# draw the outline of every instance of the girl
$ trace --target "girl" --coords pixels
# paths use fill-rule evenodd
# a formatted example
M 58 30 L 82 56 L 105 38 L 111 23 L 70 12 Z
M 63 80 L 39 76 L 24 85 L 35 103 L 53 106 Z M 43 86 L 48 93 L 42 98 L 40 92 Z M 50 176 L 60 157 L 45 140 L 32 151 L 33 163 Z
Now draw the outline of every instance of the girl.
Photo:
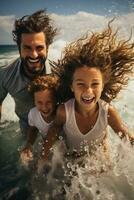
M 37 135 L 38 131 L 41 135 L 43 139 L 45 139 L 47 134 L 48 129 L 51 125 L 55 116 L 56 109 L 57 103 L 56 92 L 57 84 L 57 80 L 54 76 L 50 75 L 45 75 L 47 76 L 42 76 L 36 79 L 31 83 L 29 87 L 29 91 L 31 92 L 34 97 L 35 107 L 30 110 L 28 117 L 29 126 L 28 133 L 28 138 L 26 144 L 24 148 L 21 152 L 21 159 L 24 164 L 28 164 L 29 161 L 32 160 L 33 157 L 32 152 L 32 146 L 34 143 L 37 137 Z
M 116 41 L 117 32 L 113 32 L 109 24 L 108 28 L 101 33 L 92 33 L 92 35 L 80 39 L 66 47 L 63 58 L 56 63 L 52 64 L 54 73 L 59 76 L 59 87 L 58 89 L 59 101 L 64 103 L 58 107 L 55 120 L 52 126 L 48 132 L 47 140 L 49 141 L 45 147 L 45 158 L 46 160 L 50 149 L 58 134 L 63 127 L 65 135 L 66 143 L 70 153 L 76 156 L 84 155 L 85 151 L 91 152 L 99 145 L 103 145 L 105 151 L 107 147 L 108 125 L 118 134 L 120 138 L 127 137 L 131 143 L 134 141 L 134 136 L 129 131 L 127 127 L 123 122 L 120 117 L 117 110 L 109 103 L 114 99 L 115 99 L 122 88 L 127 85 L 129 78 L 133 71 L 134 61 L 134 44 L 129 43 L 129 41 Z

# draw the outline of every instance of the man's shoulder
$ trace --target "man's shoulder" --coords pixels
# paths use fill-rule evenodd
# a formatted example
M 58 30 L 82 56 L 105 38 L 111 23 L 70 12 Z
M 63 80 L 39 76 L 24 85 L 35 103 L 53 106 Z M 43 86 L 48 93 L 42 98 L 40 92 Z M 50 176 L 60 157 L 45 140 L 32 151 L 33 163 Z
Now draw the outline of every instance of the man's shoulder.
M 7 65 L 0 67 L 0 79 L 5 81 L 6 80 L 4 79 L 9 80 L 13 78 L 15 78 L 16 75 L 17 77 L 19 73 L 20 75 L 20 71 L 21 61 L 19 58 L 17 59 L 11 63 L 10 63 Z
M 7 73 L 9 72 L 7 71 L 13 71 L 15 68 L 17 70 L 20 66 L 21 65 L 21 61 L 20 58 L 17 58 L 17 59 L 11 62 L 6 65 L 1 66 L 0 68 L 0 72 Z

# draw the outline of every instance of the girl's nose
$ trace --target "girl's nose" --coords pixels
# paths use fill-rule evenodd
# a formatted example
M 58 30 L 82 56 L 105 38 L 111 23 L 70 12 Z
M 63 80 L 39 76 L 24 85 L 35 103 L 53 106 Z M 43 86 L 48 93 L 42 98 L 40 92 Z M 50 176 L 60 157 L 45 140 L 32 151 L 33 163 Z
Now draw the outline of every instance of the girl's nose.
M 86 89 L 87 92 L 92 93 L 92 88 L 89 86 L 87 86 Z

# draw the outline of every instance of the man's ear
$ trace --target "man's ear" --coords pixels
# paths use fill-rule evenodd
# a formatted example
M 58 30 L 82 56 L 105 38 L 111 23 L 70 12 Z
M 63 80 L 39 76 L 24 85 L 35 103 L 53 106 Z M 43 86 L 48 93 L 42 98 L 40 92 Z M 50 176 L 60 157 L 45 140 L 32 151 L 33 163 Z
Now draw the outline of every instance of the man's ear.
M 73 93 L 74 91 L 71 83 L 70 88 Z
M 46 52 L 46 58 L 48 55 L 48 51 L 49 47 L 47 47 Z

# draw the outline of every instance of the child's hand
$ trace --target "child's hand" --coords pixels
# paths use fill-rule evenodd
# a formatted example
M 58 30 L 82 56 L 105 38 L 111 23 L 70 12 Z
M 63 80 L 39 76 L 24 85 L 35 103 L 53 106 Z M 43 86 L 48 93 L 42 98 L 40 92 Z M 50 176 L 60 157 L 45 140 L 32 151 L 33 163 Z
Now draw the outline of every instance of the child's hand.
M 30 148 L 26 148 L 22 150 L 20 154 L 21 163 L 25 166 L 28 166 L 29 162 L 33 160 L 33 156 L 32 152 Z

